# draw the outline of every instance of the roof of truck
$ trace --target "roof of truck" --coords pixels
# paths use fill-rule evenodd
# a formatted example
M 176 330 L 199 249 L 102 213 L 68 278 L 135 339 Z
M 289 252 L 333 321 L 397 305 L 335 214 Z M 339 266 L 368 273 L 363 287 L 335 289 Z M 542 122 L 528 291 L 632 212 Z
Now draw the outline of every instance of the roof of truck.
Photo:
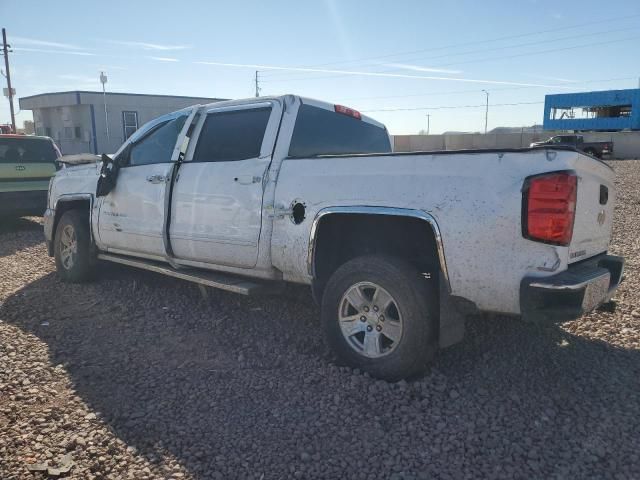
M 255 103 L 261 101 L 276 101 L 284 103 L 289 99 L 298 99 L 304 104 L 311 105 L 329 110 L 334 110 L 336 104 L 329 102 L 292 94 L 286 94 L 282 95 L 276 96 L 252 97 L 239 99 L 221 101 L 205 104 L 206 107 L 224 108 L 225 107 Z M 358 112 L 361 116 L 361 119 L 367 122 L 386 129 L 386 126 L 380 122 L 368 116 Z M 356 109 L 351 109 L 356 111 Z

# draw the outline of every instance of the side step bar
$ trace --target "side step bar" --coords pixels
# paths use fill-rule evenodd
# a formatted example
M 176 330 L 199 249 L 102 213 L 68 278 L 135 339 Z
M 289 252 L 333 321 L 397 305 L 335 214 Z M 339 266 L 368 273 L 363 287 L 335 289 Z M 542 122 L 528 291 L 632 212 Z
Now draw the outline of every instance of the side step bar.
M 269 289 L 269 285 L 255 282 L 234 275 L 187 268 L 179 270 L 175 269 L 169 265 L 155 261 L 113 254 L 99 253 L 97 256 L 98 259 L 159 273 L 203 285 L 245 295 L 252 295 L 260 293 L 269 293 L 273 288 Z

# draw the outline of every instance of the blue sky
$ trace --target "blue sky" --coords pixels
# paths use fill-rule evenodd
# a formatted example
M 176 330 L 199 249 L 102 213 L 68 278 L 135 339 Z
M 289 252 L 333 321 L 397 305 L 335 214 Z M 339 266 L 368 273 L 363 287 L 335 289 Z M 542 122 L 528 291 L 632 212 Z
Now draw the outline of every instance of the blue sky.
M 14 51 L 11 55 L 12 80 L 18 97 L 53 91 L 100 89 L 99 71 L 108 71 L 108 91 L 241 98 L 254 95 L 254 70 L 260 70 L 262 94 L 294 93 L 352 106 L 387 124 L 392 134 L 416 133 L 426 126 L 429 113 L 432 133 L 484 130 L 485 89 L 489 92 L 489 127 L 530 125 L 542 122 L 542 103 L 546 93 L 637 87 L 640 75 L 640 1 L 578 1 L 516 0 L 506 1 L 422 1 L 336 0 L 206 1 L 184 0 L 180 2 L 134 1 L 93 2 L 89 1 L 23 2 L 0 0 L 0 17 Z M 0 101 L 0 124 L 9 121 L 8 101 Z M 32 116 L 29 111 L 18 114 L 18 125 Z

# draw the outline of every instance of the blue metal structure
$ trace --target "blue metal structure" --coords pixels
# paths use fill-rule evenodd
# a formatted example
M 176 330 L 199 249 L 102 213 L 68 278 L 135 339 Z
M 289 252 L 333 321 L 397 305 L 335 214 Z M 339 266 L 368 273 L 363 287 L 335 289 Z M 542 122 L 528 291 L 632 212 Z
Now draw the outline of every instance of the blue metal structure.
M 546 95 L 544 113 L 543 126 L 544 130 L 572 130 L 583 131 L 606 130 L 610 131 L 625 130 L 640 130 L 640 89 L 633 89 L 601 91 Z

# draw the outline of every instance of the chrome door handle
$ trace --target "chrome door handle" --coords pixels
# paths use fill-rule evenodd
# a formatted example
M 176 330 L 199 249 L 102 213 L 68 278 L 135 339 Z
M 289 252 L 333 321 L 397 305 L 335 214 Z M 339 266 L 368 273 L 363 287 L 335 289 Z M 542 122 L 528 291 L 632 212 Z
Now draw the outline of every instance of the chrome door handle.
M 162 175 L 151 175 L 146 178 L 147 181 L 154 184 L 165 183 L 167 179 L 168 178 Z

